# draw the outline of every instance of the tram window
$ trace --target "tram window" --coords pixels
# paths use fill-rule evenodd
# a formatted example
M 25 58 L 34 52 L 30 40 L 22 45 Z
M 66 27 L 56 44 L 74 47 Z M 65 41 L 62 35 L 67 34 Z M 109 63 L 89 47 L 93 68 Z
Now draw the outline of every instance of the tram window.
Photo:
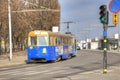
M 69 38 L 68 43 L 70 45 L 74 44 L 73 43 L 71 38 Z
M 71 40 L 72 39 L 68 38 L 68 45 L 71 45 Z
M 69 45 L 68 42 L 68 37 L 66 40 L 66 44 Z
M 68 39 L 67 38 L 63 38 L 63 44 L 66 45 L 67 45 L 67 41 Z
M 48 37 L 46 36 L 39 36 L 38 39 L 38 45 L 40 45 L 44 46 L 48 45 Z
M 34 37 L 30 37 L 30 45 L 37 45 L 37 37 L 35 35 Z
M 57 45 L 61 45 L 61 41 L 60 37 L 57 37 L 57 41 L 56 39 L 57 43 Z

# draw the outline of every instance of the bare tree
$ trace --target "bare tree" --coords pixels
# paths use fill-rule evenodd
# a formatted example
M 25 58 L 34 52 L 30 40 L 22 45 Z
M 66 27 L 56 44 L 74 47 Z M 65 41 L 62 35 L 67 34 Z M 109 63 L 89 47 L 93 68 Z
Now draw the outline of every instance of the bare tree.
M 13 44 L 14 50 L 16 50 L 21 49 L 22 45 L 27 45 L 27 36 L 29 31 L 34 30 L 52 30 L 52 26 L 59 26 L 60 24 L 60 12 L 45 11 L 37 11 L 37 10 L 46 9 L 56 9 L 60 10 L 60 6 L 58 0 L 11 0 L 11 11 L 16 11 L 11 13 L 12 17 L 12 34 Z M 3 38 L 4 39 L 7 44 L 8 42 L 8 17 L 7 0 L 0 0 L 0 41 Z M 36 10 L 36 11 L 21 12 L 17 12 L 17 11 L 21 11 L 22 10 Z

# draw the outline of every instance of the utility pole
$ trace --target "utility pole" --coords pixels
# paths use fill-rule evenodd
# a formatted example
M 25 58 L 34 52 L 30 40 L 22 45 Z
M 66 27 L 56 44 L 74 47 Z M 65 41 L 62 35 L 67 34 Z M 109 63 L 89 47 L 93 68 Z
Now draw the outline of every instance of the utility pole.
M 12 35 L 11 22 L 11 11 L 10 4 L 10 0 L 8 0 L 8 14 L 9 26 L 9 43 L 10 49 L 10 53 L 9 58 L 11 62 L 12 59 Z
M 69 22 L 62 22 L 66 24 L 67 24 L 67 32 L 65 33 L 70 33 L 69 30 L 69 24 L 71 23 L 75 23 L 71 21 L 67 21 Z

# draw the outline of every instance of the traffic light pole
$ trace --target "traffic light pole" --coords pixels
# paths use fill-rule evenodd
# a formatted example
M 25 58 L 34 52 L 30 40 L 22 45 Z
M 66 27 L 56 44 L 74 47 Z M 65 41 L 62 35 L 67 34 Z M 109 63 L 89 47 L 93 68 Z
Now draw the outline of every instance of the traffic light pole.
M 103 73 L 107 73 L 107 32 L 108 24 L 103 24 L 103 29 L 104 29 L 103 33 L 104 41 L 103 39 L 104 44 L 103 53 Z
M 107 73 L 107 41 L 108 43 L 107 35 L 107 31 L 109 19 L 109 12 L 107 10 L 107 6 L 103 4 L 104 5 L 101 5 L 99 9 L 100 9 L 100 13 L 98 14 L 100 14 L 100 18 L 99 18 L 101 23 L 103 24 L 103 39 L 104 37 L 103 42 L 103 46 L 104 44 L 103 51 L 103 73 Z

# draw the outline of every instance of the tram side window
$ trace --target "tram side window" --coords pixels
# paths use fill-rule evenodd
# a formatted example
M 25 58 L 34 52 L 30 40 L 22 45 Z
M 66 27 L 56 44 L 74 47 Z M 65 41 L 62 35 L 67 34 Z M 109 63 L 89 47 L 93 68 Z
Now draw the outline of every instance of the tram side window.
M 68 38 L 63 38 L 63 45 L 68 45 Z
M 70 39 L 66 38 L 66 44 L 69 45 L 68 40 Z
M 30 37 L 30 45 L 37 45 L 37 37 L 35 35 L 34 37 Z
M 56 40 L 57 45 L 61 45 L 61 41 L 60 37 L 57 37 Z
M 73 42 L 71 38 L 69 38 L 68 43 L 69 45 L 73 45 Z

